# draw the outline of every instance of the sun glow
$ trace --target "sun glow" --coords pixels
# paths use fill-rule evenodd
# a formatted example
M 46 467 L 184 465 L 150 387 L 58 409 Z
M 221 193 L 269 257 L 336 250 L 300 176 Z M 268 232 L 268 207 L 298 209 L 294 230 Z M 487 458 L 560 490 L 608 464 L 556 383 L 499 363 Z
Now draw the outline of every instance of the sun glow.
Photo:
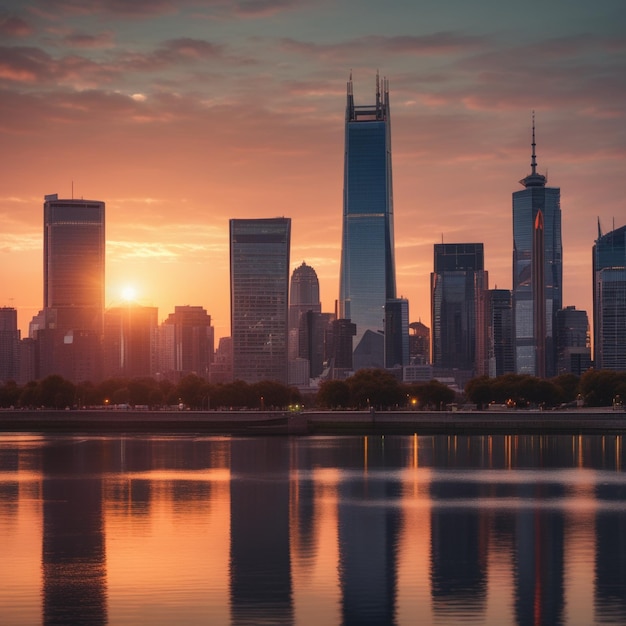
M 127 302 L 131 302 L 136 300 L 137 294 L 137 290 L 132 285 L 128 285 L 123 287 L 121 291 L 121 295 L 123 300 Z

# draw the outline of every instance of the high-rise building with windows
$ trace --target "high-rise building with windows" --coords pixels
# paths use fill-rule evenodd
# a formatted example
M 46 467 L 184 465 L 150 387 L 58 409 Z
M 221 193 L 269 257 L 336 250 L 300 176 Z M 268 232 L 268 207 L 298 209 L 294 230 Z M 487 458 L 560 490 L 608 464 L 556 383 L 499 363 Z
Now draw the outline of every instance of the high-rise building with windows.
M 385 302 L 396 298 L 394 246 L 393 208 L 390 116 L 388 82 L 376 77 L 376 99 L 373 105 L 358 106 L 354 104 L 352 76 L 347 85 L 347 101 L 345 125 L 343 222 L 340 278 L 339 319 L 349 319 L 356 324 L 355 351 L 367 330 L 377 333 L 383 330 Z M 383 363 L 385 357 L 382 353 L 373 357 L 376 362 Z
M 409 365 L 409 303 L 407 299 L 402 298 L 391 300 L 387 300 L 385 304 L 385 321 L 384 336 L 385 358 L 385 368 L 391 368 Z
M 0 307 L 0 385 L 9 381 L 17 382 L 20 377 L 20 332 L 17 326 L 17 310 L 12 307 Z
M 96 380 L 101 376 L 101 347 L 103 327 L 105 272 L 105 202 L 73 199 L 59 199 L 57 194 L 44 196 L 44 306 L 43 311 L 44 327 L 38 331 L 37 338 L 40 343 L 40 376 L 59 374 L 73 381 Z
M 488 284 L 488 275 L 484 268 L 484 252 L 482 243 L 434 244 L 434 271 L 431 275 L 432 341 L 432 363 L 436 368 L 450 370 L 460 370 L 477 374 L 487 374 L 487 323 L 485 307 Z
M 513 327 L 511 291 L 507 289 L 490 289 L 489 294 L 489 316 L 490 362 L 489 375 L 494 377 L 508 374 L 515 373 L 513 342 Z
M 119 377 L 129 378 L 150 377 L 157 373 L 157 343 L 158 311 L 157 307 L 143 306 L 130 303 L 125 306 L 112 307 L 106 310 L 104 316 L 104 335 L 103 352 L 104 378 Z
M 209 379 L 210 368 L 214 355 L 214 328 L 211 324 L 211 317 L 202 306 L 185 306 L 175 306 L 174 312 L 169 314 L 160 327 L 158 333 L 158 370 L 161 375 L 172 380 L 177 380 L 189 374 L 194 374 L 205 379 Z
M 301 330 L 301 317 L 308 312 L 321 313 L 320 291 L 318 278 L 314 268 L 304 262 L 292 272 L 289 293 L 289 359 L 292 360 L 303 357 L 302 350 L 303 339 Z
M 556 373 L 555 315 L 562 307 L 562 251 L 560 189 L 546 186 L 548 177 L 537 173 L 535 134 L 535 128 L 533 119 L 531 173 L 520 181 L 525 188 L 512 194 L 513 222 L 513 296 L 515 368 L 517 373 L 551 378 Z
M 598 237 L 593 248 L 592 258 L 593 268 L 593 307 L 594 365 L 596 369 L 626 370 L 626 225 L 603 235 L 598 224 Z
M 576 310 L 575 306 L 568 306 L 557 312 L 556 317 L 557 363 L 557 375 L 570 373 L 580 376 L 591 367 L 591 354 L 589 324 L 587 312 L 583 310 Z
M 231 332 L 233 345 L 233 378 L 252 383 L 263 380 L 274 380 L 287 384 L 288 377 L 288 297 L 291 219 L 287 218 L 265 219 L 230 219 Z

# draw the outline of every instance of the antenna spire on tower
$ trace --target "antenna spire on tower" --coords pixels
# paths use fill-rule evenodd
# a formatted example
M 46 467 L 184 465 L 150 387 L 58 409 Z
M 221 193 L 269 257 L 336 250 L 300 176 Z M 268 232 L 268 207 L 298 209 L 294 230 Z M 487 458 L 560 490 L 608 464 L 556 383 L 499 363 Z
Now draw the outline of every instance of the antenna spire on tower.
M 537 165 L 536 160 L 536 153 L 535 130 L 535 112 L 533 109 L 532 114 L 532 146 L 531 167 L 531 171 L 532 175 L 536 175 L 536 169 Z

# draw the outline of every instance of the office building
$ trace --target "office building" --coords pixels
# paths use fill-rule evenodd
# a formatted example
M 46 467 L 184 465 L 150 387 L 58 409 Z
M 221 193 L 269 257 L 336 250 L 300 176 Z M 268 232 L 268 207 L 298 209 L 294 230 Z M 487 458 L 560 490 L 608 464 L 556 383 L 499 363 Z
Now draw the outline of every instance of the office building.
M 356 325 L 349 320 L 343 319 L 335 319 L 331 324 L 331 329 L 327 336 L 326 343 L 326 347 L 330 369 L 330 378 L 335 379 L 345 379 L 353 373 L 353 339 L 356 334 Z
M 534 118 L 533 118 L 531 173 L 519 182 L 525 189 L 512 193 L 513 225 L 513 312 L 515 365 L 516 373 L 545 377 L 555 376 L 556 370 L 555 315 L 562 307 L 562 249 L 561 226 L 560 188 L 547 187 L 547 177 L 537 172 Z
M 119 377 L 128 378 L 151 377 L 157 373 L 157 345 L 158 311 L 157 307 L 141 306 L 134 304 L 124 306 L 112 307 L 106 310 L 104 316 L 104 337 L 103 350 L 104 378 Z
M 385 357 L 385 368 L 403 367 L 409 364 L 409 303 L 407 299 L 401 298 L 391 300 L 387 300 L 385 304 L 385 322 L 384 335 Z
M 592 258 L 593 268 L 593 289 L 594 363 L 595 369 L 609 369 L 619 371 L 626 371 L 626 225 L 603 235 L 598 223 L 598 237 L 593 248 Z
M 557 375 L 571 373 L 579 376 L 591 367 L 591 354 L 589 325 L 587 312 L 583 310 L 576 310 L 575 306 L 569 306 L 557 312 L 556 319 L 557 365 Z
M 233 381 L 232 363 L 233 359 L 232 354 L 232 337 L 223 337 L 219 339 L 217 348 L 215 352 L 214 359 L 210 366 L 210 373 L 209 380 L 211 384 L 222 384 L 229 383 Z
M 413 322 L 409 324 L 410 333 L 409 334 L 409 356 L 410 362 L 417 365 L 430 364 L 430 329 L 419 320 L 418 322 Z
M 307 339 L 302 337 L 301 320 L 302 315 L 308 312 L 321 313 L 321 307 L 319 282 L 315 269 L 304 262 L 294 270 L 291 277 L 289 295 L 289 361 L 305 356 L 302 352 L 302 344 L 306 343 Z
M 490 364 L 489 375 L 493 377 L 508 374 L 515 373 L 515 367 L 513 341 L 512 295 L 510 290 L 504 289 L 490 289 L 489 294 L 489 312 Z
M 345 126 L 344 173 L 344 196 L 339 305 L 338 319 L 349 319 L 356 325 L 355 350 L 367 330 L 377 333 L 383 330 L 385 302 L 396 298 L 394 247 L 392 174 L 390 118 L 388 82 L 376 77 L 376 99 L 373 105 L 358 106 L 354 104 L 352 77 L 347 84 L 347 101 Z M 385 362 L 381 341 L 381 353 L 372 356 L 372 364 Z
M 17 326 L 17 310 L 12 307 L 0 307 L 0 385 L 10 381 L 18 382 L 20 375 L 20 332 Z
M 305 359 L 309 364 L 309 374 L 310 378 L 317 378 L 321 376 L 323 372 L 325 363 L 328 359 L 327 348 L 327 338 L 331 329 L 331 325 L 334 320 L 334 314 L 330 313 L 323 313 L 310 310 L 301 314 L 299 323 L 298 334 L 299 341 L 298 350 L 298 359 Z
M 488 275 L 484 268 L 484 252 L 482 243 L 443 243 L 434 245 L 434 271 L 431 275 L 432 347 L 433 366 L 441 370 L 459 370 L 479 375 L 487 373 L 487 328 L 485 307 L 488 284 Z
M 170 313 L 159 328 L 158 339 L 158 368 L 160 375 L 172 380 L 177 380 L 189 374 L 193 374 L 208 380 L 210 368 L 214 355 L 214 329 L 211 323 L 211 317 L 202 306 L 185 306 L 175 306 L 174 313 Z
M 265 380 L 273 380 L 287 384 L 288 378 L 288 299 L 291 220 L 287 218 L 265 219 L 230 219 L 230 228 L 231 334 L 233 343 L 233 378 L 249 383 Z
M 59 374 L 75 382 L 86 380 L 94 381 L 100 378 L 102 361 L 101 350 L 103 326 L 105 271 L 105 202 L 70 199 L 59 199 L 57 194 L 44 196 L 44 293 L 43 328 L 37 331 L 37 339 L 40 343 L 40 376 Z

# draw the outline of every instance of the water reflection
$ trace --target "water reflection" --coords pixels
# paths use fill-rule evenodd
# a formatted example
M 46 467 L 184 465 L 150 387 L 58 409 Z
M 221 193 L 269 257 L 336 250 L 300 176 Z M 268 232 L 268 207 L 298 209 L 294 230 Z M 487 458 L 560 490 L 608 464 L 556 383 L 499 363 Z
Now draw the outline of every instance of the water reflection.
M 42 450 L 42 488 L 43 510 L 42 572 L 43 580 L 43 624 L 84 624 L 98 625 L 107 623 L 106 563 L 102 503 L 102 476 L 104 461 L 104 451 L 100 442 L 88 441 L 81 442 L 61 441 L 45 445 Z
M 567 436 L 227 438 L 158 437 L 99 438 L 0 436 L 0 538 L 4 561 L 0 573 L 0 623 L 88 624 L 167 623 L 262 624 L 388 624 L 425 623 L 605 624 L 626 623 L 626 485 L 622 437 Z

